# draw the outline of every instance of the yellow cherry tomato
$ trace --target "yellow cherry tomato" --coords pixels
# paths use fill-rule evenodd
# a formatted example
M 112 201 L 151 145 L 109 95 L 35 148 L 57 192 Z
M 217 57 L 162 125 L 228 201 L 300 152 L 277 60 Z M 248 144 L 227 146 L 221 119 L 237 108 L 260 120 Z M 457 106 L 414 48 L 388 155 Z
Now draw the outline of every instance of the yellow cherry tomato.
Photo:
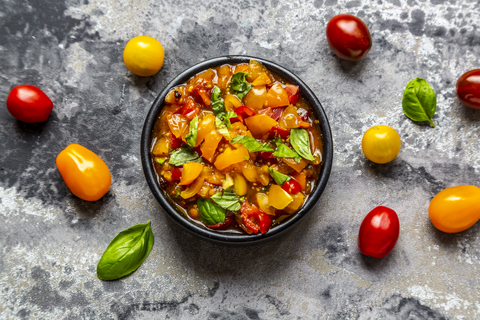
M 438 193 L 432 200 L 429 206 L 429 216 L 434 226 L 441 231 L 448 233 L 455 233 L 463 231 L 469 228 L 477 222 L 480 218 L 480 190 L 478 187 L 471 185 L 465 185 L 445 189 Z
M 164 57 L 164 50 L 161 44 L 154 38 L 146 36 L 137 36 L 128 42 L 124 50 L 123 55 L 124 63 L 131 72 L 139 76 L 151 76 L 157 73 L 163 65 Z
M 369 128 L 364 134 L 362 141 L 362 148 L 363 152 L 368 159 L 378 164 L 382 164 L 387 163 L 396 158 L 400 150 L 401 144 L 400 136 L 398 134 L 393 128 L 384 125 L 380 125 Z
M 71 144 L 58 154 L 56 161 L 57 168 L 70 191 L 78 197 L 84 200 L 91 201 L 95 201 L 101 198 L 110 189 L 111 183 L 111 174 L 105 162 L 98 156 L 87 148 L 77 144 Z

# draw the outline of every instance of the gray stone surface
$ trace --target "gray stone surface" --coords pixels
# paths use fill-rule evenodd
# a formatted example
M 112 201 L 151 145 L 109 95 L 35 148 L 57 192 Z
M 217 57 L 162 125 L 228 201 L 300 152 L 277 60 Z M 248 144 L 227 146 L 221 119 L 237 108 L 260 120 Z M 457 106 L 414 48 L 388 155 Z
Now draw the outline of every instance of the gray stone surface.
M 454 93 L 457 78 L 469 69 L 480 68 L 480 0 L 299 0 L 221 1 L 123 0 L 0 0 L 0 101 L 5 101 L 11 88 L 24 83 L 41 87 L 56 104 L 47 123 L 27 126 L 12 118 L 5 107 L 0 108 L 0 319 L 480 319 L 480 224 L 455 236 L 441 233 L 431 225 L 427 211 L 430 199 L 443 188 L 466 184 L 479 185 L 480 169 L 480 113 L 462 107 Z M 331 124 L 335 142 L 334 164 L 329 183 L 314 212 L 289 235 L 268 244 L 245 248 L 229 248 L 209 244 L 185 233 L 168 219 L 146 186 L 140 162 L 139 141 L 144 118 L 158 92 L 179 72 L 204 59 L 229 54 L 246 54 L 272 60 L 290 69 L 307 83 L 322 102 Z M 99 154 L 110 167 L 113 177 L 111 191 L 99 201 L 90 204 L 71 195 L 55 166 L 56 155 L 70 143 L 79 143 Z M 155 242 L 151 255 L 134 274 L 118 281 L 104 282 L 96 278 L 95 267 L 106 245 L 119 231 L 151 219 Z M 398 213 L 402 231 L 396 247 L 386 258 L 379 260 L 362 256 L 357 249 L 357 233 L 363 217 L 377 204 L 393 208 Z M 352 13 L 362 18 L 370 28 L 374 47 L 360 63 L 341 62 L 330 50 L 324 33 L 327 21 L 338 13 Z M 145 79 L 130 74 L 122 60 L 122 51 L 129 38 L 144 34 L 157 38 L 165 48 L 165 63 L 159 74 Z M 406 83 L 416 77 L 426 78 L 438 95 L 438 109 L 434 118 L 437 128 L 413 123 L 402 114 L 401 99 Z M 402 138 L 402 149 L 397 159 L 387 165 L 374 165 L 363 157 L 360 144 L 363 132 L 378 123 L 394 127 Z

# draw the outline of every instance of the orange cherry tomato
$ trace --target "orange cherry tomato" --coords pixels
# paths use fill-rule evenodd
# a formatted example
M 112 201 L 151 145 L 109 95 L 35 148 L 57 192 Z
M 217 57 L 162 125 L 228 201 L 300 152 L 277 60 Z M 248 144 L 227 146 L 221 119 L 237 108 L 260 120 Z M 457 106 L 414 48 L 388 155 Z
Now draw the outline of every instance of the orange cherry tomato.
M 78 197 L 84 200 L 90 201 L 94 201 L 98 200 L 106 194 L 110 188 L 111 184 L 111 174 L 105 162 L 98 156 L 87 148 L 77 144 L 69 144 L 63 151 L 59 153 L 56 159 L 57 168 L 70 191 Z
M 478 187 L 471 185 L 465 185 L 445 189 L 438 193 L 432 200 L 429 206 L 429 216 L 434 226 L 441 231 L 448 233 L 455 233 L 463 231 L 469 228 L 479 220 L 480 216 L 480 190 Z

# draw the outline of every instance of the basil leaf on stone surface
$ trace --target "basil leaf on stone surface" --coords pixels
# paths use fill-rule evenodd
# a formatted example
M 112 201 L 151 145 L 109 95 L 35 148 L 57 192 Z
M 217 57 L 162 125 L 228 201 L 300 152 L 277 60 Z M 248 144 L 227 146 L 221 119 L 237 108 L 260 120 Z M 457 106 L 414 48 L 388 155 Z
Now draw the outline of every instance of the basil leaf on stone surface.
M 203 198 L 199 198 L 197 202 L 197 207 L 199 211 L 200 220 L 207 225 L 214 225 L 225 221 L 225 216 L 226 210 L 223 208 L 217 205 L 211 201 Z
M 272 154 L 274 157 L 278 157 L 293 158 L 298 164 L 301 160 L 301 157 L 294 151 L 281 142 L 281 137 L 277 136 L 274 141 L 277 147 L 276 151 Z
M 281 186 L 287 181 L 291 179 L 288 175 L 285 175 L 271 168 L 269 168 L 269 170 L 270 174 L 276 183 L 277 185 Z
M 275 150 L 267 143 L 266 142 L 262 144 L 255 139 L 255 138 L 245 135 L 241 135 L 236 137 L 231 140 L 231 143 L 234 144 L 240 143 L 241 144 L 247 148 L 249 152 L 271 152 Z
M 100 280 L 115 280 L 131 273 L 137 269 L 144 261 L 148 256 L 154 244 L 154 238 L 153 233 L 150 227 L 150 220 L 145 224 L 139 224 L 134 226 L 119 233 L 110 243 L 104 252 L 97 266 L 97 275 Z
M 304 158 L 308 160 L 313 161 L 315 160 L 311 152 L 310 142 L 309 137 L 307 130 L 295 128 L 291 130 L 290 137 L 290 142 L 292 146 L 297 153 Z
M 222 118 L 225 113 L 226 115 L 226 110 L 225 108 L 223 99 L 221 97 L 221 89 L 216 86 L 215 86 L 212 91 L 211 99 L 212 105 L 212 109 L 216 117 Z
M 215 119 L 215 125 L 216 131 L 224 136 L 228 139 L 230 139 L 230 134 L 226 125 L 224 121 L 221 119 L 217 117 Z
M 184 144 L 180 147 L 181 148 L 175 149 L 171 152 L 169 162 L 167 163 L 171 164 L 175 166 L 181 166 L 186 163 L 191 162 L 201 162 L 201 160 L 199 156 L 190 146 Z
M 252 84 L 248 83 L 246 80 L 247 75 L 248 76 L 252 76 L 247 73 L 243 72 L 236 72 L 232 77 L 230 81 L 230 85 L 229 87 L 231 92 L 234 94 L 242 101 L 245 96 L 252 87 Z
M 403 111 L 406 116 L 412 120 L 419 122 L 428 121 L 433 128 L 435 125 L 431 119 L 435 113 L 437 104 L 437 101 L 435 92 L 425 80 L 420 78 L 415 78 L 408 83 L 404 92 L 402 102 Z
M 189 127 L 189 132 L 185 137 L 186 142 L 192 147 L 195 147 L 196 145 L 198 130 L 198 125 L 199 119 L 197 114 L 190 122 Z
M 235 193 L 232 189 L 227 189 L 222 192 L 218 192 L 213 195 L 210 199 L 223 208 L 232 211 L 239 211 L 241 207 L 241 205 L 239 201 L 239 199 Z

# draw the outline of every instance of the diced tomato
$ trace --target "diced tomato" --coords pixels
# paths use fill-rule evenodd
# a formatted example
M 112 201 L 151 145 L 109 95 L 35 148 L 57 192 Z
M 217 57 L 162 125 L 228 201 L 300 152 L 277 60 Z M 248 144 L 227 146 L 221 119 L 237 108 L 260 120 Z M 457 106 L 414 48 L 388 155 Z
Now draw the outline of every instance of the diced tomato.
M 306 109 L 300 108 L 297 109 L 297 114 L 300 116 L 303 121 L 308 121 L 310 118 L 310 111 Z
M 172 180 L 180 180 L 182 175 L 182 170 L 179 168 L 174 168 L 172 172 L 172 177 L 171 175 Z
M 188 97 L 181 107 L 174 112 L 173 114 L 180 114 L 187 118 L 188 120 L 192 120 L 200 111 L 200 109 L 193 98 L 189 97 Z
M 287 181 L 282 185 L 282 189 L 286 191 L 290 194 L 295 194 L 301 191 L 302 190 L 302 186 L 294 179 L 293 178 Z
M 209 106 L 211 105 L 211 101 L 210 96 L 207 92 L 207 91 L 202 84 L 196 84 L 193 88 L 193 92 L 197 94 L 201 99 L 201 100 L 205 106 Z
M 207 227 L 214 230 L 224 230 L 229 228 L 235 221 L 232 214 L 231 216 L 226 217 L 225 221 L 223 222 L 218 223 L 214 225 L 206 225 L 206 227 Z
M 299 87 L 297 86 L 292 85 L 288 85 L 284 88 L 287 93 L 289 101 L 291 104 L 295 104 L 300 100 L 300 96 Z
M 182 139 L 178 138 L 177 138 L 172 134 L 171 138 L 170 139 L 170 149 L 177 149 L 181 147 L 183 143 Z
M 290 134 L 290 130 L 280 128 L 276 126 L 271 128 L 269 134 L 269 138 L 273 139 L 275 136 L 279 136 L 282 138 L 287 138 Z
M 237 116 L 235 117 L 230 118 L 230 123 L 232 124 L 237 122 L 241 122 L 243 125 L 244 121 L 244 120 L 242 116 L 237 114 Z
M 199 146 L 193 147 L 193 150 L 195 150 L 199 156 L 202 156 L 201 148 L 200 144 Z
M 242 220 L 245 226 L 254 233 L 258 233 L 259 230 L 263 234 L 267 232 L 270 228 L 272 223 L 271 218 L 264 212 L 255 206 L 249 204 L 246 199 L 242 204 L 241 210 L 241 214 Z
M 278 121 L 280 118 L 285 108 L 283 107 L 273 108 L 271 115 L 269 116 L 276 121 Z
M 248 117 L 253 116 L 256 114 L 255 110 L 246 106 L 241 106 L 237 108 L 236 107 L 235 112 L 237 115 L 242 117 L 242 119 L 244 119 Z
M 261 152 L 257 152 L 257 156 L 258 156 L 263 159 L 265 160 L 269 160 L 273 158 L 276 158 L 274 157 L 273 156 L 273 152 L 267 152 L 259 151 Z

